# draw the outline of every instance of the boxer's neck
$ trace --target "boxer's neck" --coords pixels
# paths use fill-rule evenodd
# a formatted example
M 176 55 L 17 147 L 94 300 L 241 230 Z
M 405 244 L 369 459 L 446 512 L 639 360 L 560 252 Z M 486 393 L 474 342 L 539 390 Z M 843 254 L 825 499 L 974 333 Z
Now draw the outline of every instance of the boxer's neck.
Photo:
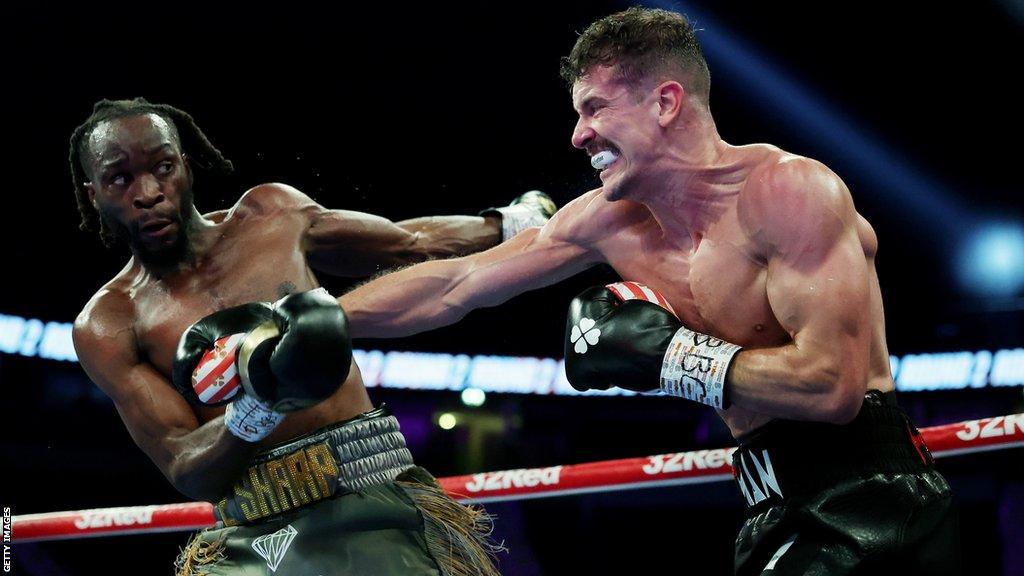
M 709 113 L 683 119 L 682 124 L 667 134 L 666 149 L 650 172 L 651 177 L 643 187 L 646 193 L 636 199 L 647 206 L 670 238 L 695 238 L 704 234 L 711 225 L 719 219 L 739 192 L 748 172 L 748 163 L 743 154 L 738 154 L 737 149 L 722 140 Z

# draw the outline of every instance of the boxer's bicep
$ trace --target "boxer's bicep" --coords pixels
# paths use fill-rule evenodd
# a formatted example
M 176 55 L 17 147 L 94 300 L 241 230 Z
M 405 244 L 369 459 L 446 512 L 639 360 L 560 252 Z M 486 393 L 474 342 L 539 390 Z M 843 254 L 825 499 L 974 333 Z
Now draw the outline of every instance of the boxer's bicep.
M 858 402 L 866 387 L 867 363 L 870 347 L 870 294 L 868 265 L 856 229 L 857 216 L 848 191 L 833 174 L 810 171 L 776 189 L 778 206 L 765 220 L 765 237 L 770 239 L 766 289 L 770 306 L 777 320 L 791 334 L 792 342 L 788 356 L 795 377 L 813 389 L 818 387 L 840 405 Z
M 341 210 L 325 210 L 314 215 L 304 241 L 304 246 L 309 262 L 314 268 L 337 276 L 352 277 L 369 276 L 390 268 L 437 258 L 446 258 L 468 254 L 496 245 L 501 239 L 500 225 L 478 216 L 430 216 L 395 222 L 382 217 L 364 213 Z
M 398 226 L 386 218 L 364 213 L 342 210 L 324 210 L 313 217 L 303 239 L 303 246 L 309 263 L 314 269 L 341 277 L 364 277 L 407 261 L 415 249 L 416 238 L 415 234 Z
M 845 234 L 842 240 L 835 241 L 825 254 L 815 255 L 811 252 L 796 258 L 776 257 L 769 260 L 767 279 L 767 292 L 770 305 L 777 320 L 790 334 L 797 349 L 809 356 L 818 356 L 837 365 L 842 365 L 841 359 L 857 357 L 868 341 L 869 276 L 866 261 L 855 234 Z
M 76 350 L 83 368 L 96 385 L 111 398 L 133 440 L 154 462 L 166 476 L 176 456 L 177 439 L 198 428 L 199 423 L 192 409 L 161 374 L 138 357 L 132 332 L 129 328 L 112 329 L 108 326 L 84 325 L 76 324 L 73 334 Z M 94 320 L 102 325 L 102 320 Z
M 273 183 L 256 186 L 243 195 L 235 209 L 249 215 L 257 215 L 294 222 L 301 227 L 299 243 L 310 265 L 317 270 L 340 277 L 363 277 L 408 260 L 408 255 L 415 250 L 416 235 L 385 218 L 355 211 L 327 209 L 299 190 L 284 184 Z

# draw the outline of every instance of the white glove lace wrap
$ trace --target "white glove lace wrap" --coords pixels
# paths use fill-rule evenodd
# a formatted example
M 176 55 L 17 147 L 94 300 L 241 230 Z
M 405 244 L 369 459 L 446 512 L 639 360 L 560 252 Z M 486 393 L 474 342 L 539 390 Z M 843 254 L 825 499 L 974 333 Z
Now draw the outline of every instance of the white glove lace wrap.
M 249 395 L 245 395 L 227 405 L 225 413 L 225 424 L 229 431 L 237 437 L 249 442 L 256 442 L 266 437 L 283 419 L 285 415 L 270 409 L 269 405 Z
M 529 228 L 534 227 L 542 226 L 548 221 L 548 217 L 542 212 L 541 208 L 531 204 L 523 203 L 494 209 L 503 216 L 501 221 L 503 241 L 510 239 L 520 232 Z
M 734 356 L 742 349 L 741 347 L 707 335 L 695 332 L 683 327 L 674 334 L 665 353 L 660 378 L 660 388 L 665 394 L 684 398 L 712 406 L 720 409 L 724 408 L 724 390 L 727 371 Z

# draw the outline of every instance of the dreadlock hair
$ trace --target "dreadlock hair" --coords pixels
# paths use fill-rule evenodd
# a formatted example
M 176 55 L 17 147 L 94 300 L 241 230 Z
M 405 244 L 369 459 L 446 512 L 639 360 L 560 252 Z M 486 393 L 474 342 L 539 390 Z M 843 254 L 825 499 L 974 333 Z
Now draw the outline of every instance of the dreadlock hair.
M 70 140 L 69 160 L 78 208 L 81 215 L 80 229 L 86 231 L 98 231 L 102 242 L 109 247 L 115 243 L 114 233 L 101 224 L 99 214 L 90 201 L 85 183 L 89 180 L 86 155 L 89 137 L 98 124 L 114 119 L 151 114 L 158 115 L 170 124 L 182 152 L 187 152 L 190 164 L 196 169 L 211 173 L 228 174 L 233 171 L 233 164 L 213 145 L 188 113 L 167 104 L 154 104 L 141 97 L 128 100 L 101 100 L 94 105 L 92 115 L 74 130 Z

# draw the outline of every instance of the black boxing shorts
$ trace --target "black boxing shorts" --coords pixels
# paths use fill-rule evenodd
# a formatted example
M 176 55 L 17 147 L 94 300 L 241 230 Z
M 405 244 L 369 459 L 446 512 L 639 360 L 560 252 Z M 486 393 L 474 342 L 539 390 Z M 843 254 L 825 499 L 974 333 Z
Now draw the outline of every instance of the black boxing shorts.
M 497 576 L 492 554 L 498 549 L 489 542 L 490 518 L 482 510 L 468 507 L 452 500 L 427 471 L 414 465 L 397 421 L 384 407 L 319 430 L 258 454 L 227 496 L 214 507 L 219 526 L 196 533 L 176 562 L 178 576 L 214 576 L 264 574 L 329 574 L 338 576 L 389 575 L 419 576 L 467 573 Z
M 868 390 L 859 414 L 849 425 L 781 420 L 772 421 L 742 439 L 732 458 L 737 485 L 748 505 L 747 518 L 735 542 L 735 572 L 738 576 L 761 575 L 847 575 L 856 574 L 945 575 L 960 574 L 959 537 L 956 512 L 948 484 L 934 468 L 931 456 L 919 433 L 896 403 L 894 394 Z

